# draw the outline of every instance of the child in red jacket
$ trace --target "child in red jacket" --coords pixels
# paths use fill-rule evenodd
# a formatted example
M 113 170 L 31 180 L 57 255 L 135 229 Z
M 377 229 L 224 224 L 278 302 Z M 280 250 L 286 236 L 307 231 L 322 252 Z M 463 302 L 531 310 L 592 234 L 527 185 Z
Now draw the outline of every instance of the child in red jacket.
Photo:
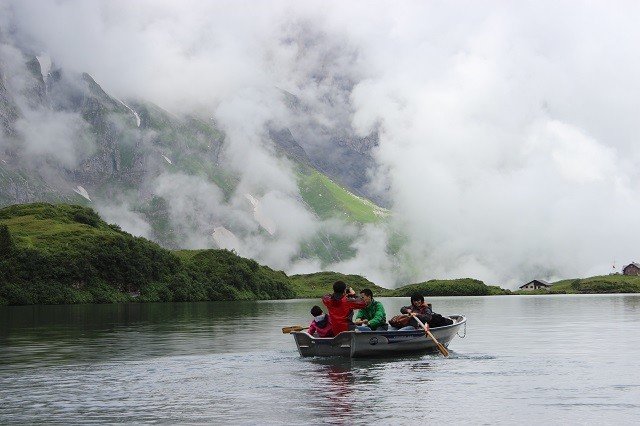
M 311 315 L 314 316 L 314 320 L 310 324 L 308 334 L 314 336 L 314 332 L 319 337 L 334 337 L 333 331 L 331 325 L 329 321 L 328 315 L 324 314 L 322 310 L 319 306 L 314 306 L 311 310 Z

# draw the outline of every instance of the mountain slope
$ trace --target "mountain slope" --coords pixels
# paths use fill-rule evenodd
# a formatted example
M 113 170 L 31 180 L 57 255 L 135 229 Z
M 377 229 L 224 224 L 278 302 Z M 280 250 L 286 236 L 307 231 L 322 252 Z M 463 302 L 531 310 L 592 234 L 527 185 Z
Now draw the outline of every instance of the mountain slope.
M 212 119 L 205 120 L 196 116 L 177 116 L 145 100 L 120 100 L 109 94 L 88 74 L 74 74 L 55 67 L 48 74 L 34 57 L 25 63 L 23 87 L 0 86 L 0 116 L 3 128 L 0 144 L 0 205 L 40 201 L 77 203 L 97 206 L 125 226 L 128 220 L 142 234 L 168 248 L 203 246 L 238 249 L 231 241 L 251 241 L 257 234 L 268 243 L 280 237 L 261 208 L 261 199 L 269 188 L 254 192 L 241 185 L 242 175 L 227 162 L 225 136 Z M 310 158 L 288 129 L 267 131 L 267 143 L 271 143 L 277 156 L 285 157 L 296 172 L 299 202 L 318 220 L 337 219 L 356 226 L 383 222 L 387 212 L 318 171 L 319 157 Z M 323 229 L 316 235 L 299 242 L 297 257 L 319 259 L 323 265 L 354 256 L 353 237 L 340 232 Z M 216 229 L 232 237 L 215 239 Z
M 326 176 L 316 171 L 312 171 L 309 173 L 300 175 L 299 185 L 301 194 L 306 203 L 322 218 L 328 218 L 336 216 L 342 217 L 348 221 L 360 223 L 371 223 L 380 221 L 389 215 L 388 211 L 377 206 L 370 201 L 357 196 L 334 182 Z

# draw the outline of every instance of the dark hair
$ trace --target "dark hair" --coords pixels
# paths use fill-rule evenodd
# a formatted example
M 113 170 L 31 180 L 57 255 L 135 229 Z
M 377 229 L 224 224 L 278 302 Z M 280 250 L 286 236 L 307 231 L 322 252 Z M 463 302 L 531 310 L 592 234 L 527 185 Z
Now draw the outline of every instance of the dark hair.
M 373 298 L 373 293 L 370 289 L 366 288 L 360 291 L 360 293 L 372 298 Z
M 322 309 L 318 306 L 317 305 L 312 307 L 310 312 L 313 317 L 318 316 L 323 314 L 323 313 Z
M 345 283 L 342 281 L 336 281 L 335 283 L 334 281 L 333 288 L 334 294 L 337 294 L 342 295 L 345 291 L 347 287 Z
M 419 301 L 424 302 L 424 297 L 419 293 L 415 293 L 411 295 L 411 303 L 413 303 L 415 301 Z

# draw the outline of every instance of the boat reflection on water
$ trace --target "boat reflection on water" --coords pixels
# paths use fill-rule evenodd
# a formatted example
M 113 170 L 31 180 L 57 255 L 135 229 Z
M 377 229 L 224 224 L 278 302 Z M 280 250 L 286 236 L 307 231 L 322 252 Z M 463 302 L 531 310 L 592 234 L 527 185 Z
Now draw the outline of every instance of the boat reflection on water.
M 356 381 L 356 377 L 348 365 L 327 365 L 325 370 L 328 386 L 326 390 L 326 403 L 332 410 L 336 417 L 348 416 L 351 412 L 351 408 L 353 404 L 353 393 L 355 389 Z
M 406 355 L 401 357 L 366 359 L 357 359 L 340 357 L 320 358 L 305 358 L 305 364 L 309 365 L 309 376 L 313 377 L 313 388 L 305 391 L 308 406 L 313 406 L 313 413 L 321 423 L 326 423 L 328 418 L 339 424 L 347 420 L 351 423 L 355 416 L 359 417 L 368 412 L 373 416 L 380 416 L 381 404 L 388 404 L 388 397 L 394 390 L 383 384 L 391 378 L 402 391 L 394 398 L 399 403 L 410 404 L 413 399 L 412 394 L 408 389 L 406 382 L 402 383 L 403 377 L 395 375 L 398 369 L 403 370 L 410 369 L 416 372 L 417 376 L 422 383 L 431 380 L 424 374 L 435 367 L 431 363 L 438 355 Z

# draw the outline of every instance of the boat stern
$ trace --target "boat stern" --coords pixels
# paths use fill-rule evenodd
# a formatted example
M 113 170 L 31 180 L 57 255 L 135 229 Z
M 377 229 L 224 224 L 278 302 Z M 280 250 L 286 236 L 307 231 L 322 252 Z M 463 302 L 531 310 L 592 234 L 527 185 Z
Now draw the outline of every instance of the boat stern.
M 333 338 L 316 338 L 311 336 L 305 332 L 294 332 L 293 335 L 299 352 L 301 356 L 306 357 L 321 356 L 319 357 L 334 356 L 340 356 L 349 357 L 351 354 L 351 337 L 353 333 L 348 332 L 344 332 Z

